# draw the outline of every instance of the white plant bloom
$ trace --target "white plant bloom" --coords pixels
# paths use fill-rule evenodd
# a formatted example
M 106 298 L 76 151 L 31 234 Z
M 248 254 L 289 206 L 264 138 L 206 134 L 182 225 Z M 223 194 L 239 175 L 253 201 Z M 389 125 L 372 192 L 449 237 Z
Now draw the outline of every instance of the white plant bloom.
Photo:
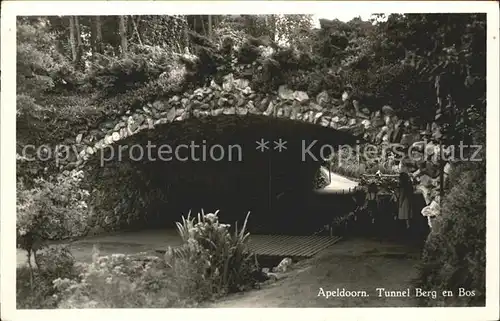
M 196 234 L 197 230 L 197 228 L 193 228 L 195 227 L 189 229 L 189 235 L 192 237 Z
M 261 57 L 266 58 L 271 57 L 274 53 L 274 49 L 271 47 L 258 46 L 261 52 Z
M 211 213 L 210 213 L 206 215 L 206 218 L 212 222 L 213 222 L 217 220 L 217 216 L 215 214 Z

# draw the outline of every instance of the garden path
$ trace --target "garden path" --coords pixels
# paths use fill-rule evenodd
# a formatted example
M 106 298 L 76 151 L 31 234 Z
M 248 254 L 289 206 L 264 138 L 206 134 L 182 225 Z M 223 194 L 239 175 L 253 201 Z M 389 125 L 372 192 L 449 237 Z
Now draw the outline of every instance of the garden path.
M 328 169 L 324 167 L 321 167 L 321 170 L 326 176 L 331 175 L 331 180 L 329 184 L 320 190 L 320 191 L 329 192 L 348 191 L 353 189 L 358 186 L 358 183 L 349 179 L 345 177 L 332 172 L 330 174 L 328 173 Z
M 258 290 L 231 295 L 220 301 L 207 305 L 207 307 L 224 308 L 261 308 L 265 307 L 284 308 L 314 307 L 319 308 L 340 307 L 416 307 L 417 303 L 415 297 L 377 297 L 376 288 L 386 288 L 386 290 L 405 290 L 411 287 L 412 279 L 416 277 L 416 265 L 419 259 L 419 249 L 402 244 L 397 244 L 374 239 L 349 239 L 338 243 L 326 249 L 311 259 L 298 262 L 283 278 Z M 318 295 L 321 288 L 332 291 L 343 288 L 350 291 L 363 290 L 367 292 L 370 297 L 349 298 L 345 297 L 327 298 Z

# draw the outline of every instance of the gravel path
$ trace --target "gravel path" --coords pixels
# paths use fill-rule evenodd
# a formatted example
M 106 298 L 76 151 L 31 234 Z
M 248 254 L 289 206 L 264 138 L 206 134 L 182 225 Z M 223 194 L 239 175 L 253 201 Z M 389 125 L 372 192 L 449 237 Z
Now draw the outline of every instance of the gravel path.
M 358 186 L 358 183 L 340 175 L 336 174 L 332 172 L 330 174 L 328 173 L 328 169 L 324 167 L 321 167 L 321 170 L 328 178 L 331 174 L 331 180 L 329 184 L 320 190 L 325 192 L 332 191 L 343 191 L 341 190 L 348 191 L 349 189 L 353 189 Z
M 416 299 L 412 296 L 408 297 L 378 297 L 376 288 L 383 288 L 403 291 L 411 287 L 411 281 L 416 275 L 415 265 L 418 261 L 419 250 L 407 246 L 367 239 L 345 240 L 330 247 L 311 260 L 298 262 L 282 279 L 273 284 L 267 285 L 258 290 L 232 295 L 218 302 L 209 305 L 206 307 L 229 308 L 273 307 L 277 308 L 322 307 L 417 307 Z M 329 297 L 319 296 L 321 287 L 324 291 L 334 291 L 338 289 L 348 291 L 366 291 L 367 297 Z

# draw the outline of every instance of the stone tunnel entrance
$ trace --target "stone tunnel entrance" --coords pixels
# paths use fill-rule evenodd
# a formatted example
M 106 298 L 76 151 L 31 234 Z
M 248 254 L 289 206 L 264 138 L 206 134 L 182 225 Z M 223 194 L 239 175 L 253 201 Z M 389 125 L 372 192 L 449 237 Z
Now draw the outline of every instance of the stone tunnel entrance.
M 286 119 L 278 119 L 255 115 L 240 117 L 236 115 L 222 115 L 214 117 L 189 119 L 159 126 L 139 133 L 102 150 L 87 163 L 87 183 L 93 199 L 92 205 L 101 221 L 98 225 L 116 228 L 139 228 L 170 227 L 190 211 L 196 215 L 202 208 L 206 212 L 220 210 L 220 221 L 231 224 L 243 220 L 247 213 L 251 211 L 249 227 L 252 232 L 282 232 L 307 233 L 318 225 L 307 204 L 307 195 L 314 189 L 313 182 L 322 162 L 322 157 L 326 157 L 339 145 L 356 144 L 356 138 L 349 134 L 320 126 Z

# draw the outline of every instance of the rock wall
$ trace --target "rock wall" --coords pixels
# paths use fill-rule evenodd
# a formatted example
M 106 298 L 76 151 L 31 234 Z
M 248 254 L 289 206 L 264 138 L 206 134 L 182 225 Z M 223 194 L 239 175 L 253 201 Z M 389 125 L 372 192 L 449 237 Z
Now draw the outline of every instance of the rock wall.
M 282 118 L 314 124 L 347 132 L 363 140 L 377 144 L 384 142 L 409 145 L 421 139 L 414 121 L 400 119 L 388 105 L 370 113 L 367 108 L 360 108 L 357 100 L 348 105 L 328 95 L 326 91 L 321 93 L 314 98 L 310 98 L 305 92 L 292 90 L 282 85 L 277 92 L 267 95 L 257 93 L 250 88 L 248 80 L 234 79 L 232 73 L 225 77 L 222 87 L 212 81 L 210 86 L 196 89 L 181 96 L 176 95 L 167 100 L 158 100 L 134 111 L 128 111 L 119 118 L 100 124 L 96 128 L 78 134 L 72 143 L 77 155 L 62 162 L 62 169 L 82 168 L 87 160 L 99 150 L 145 130 L 152 130 L 158 125 L 181 121 L 194 117 L 199 118 L 223 115 L 260 115 L 276 118 Z

